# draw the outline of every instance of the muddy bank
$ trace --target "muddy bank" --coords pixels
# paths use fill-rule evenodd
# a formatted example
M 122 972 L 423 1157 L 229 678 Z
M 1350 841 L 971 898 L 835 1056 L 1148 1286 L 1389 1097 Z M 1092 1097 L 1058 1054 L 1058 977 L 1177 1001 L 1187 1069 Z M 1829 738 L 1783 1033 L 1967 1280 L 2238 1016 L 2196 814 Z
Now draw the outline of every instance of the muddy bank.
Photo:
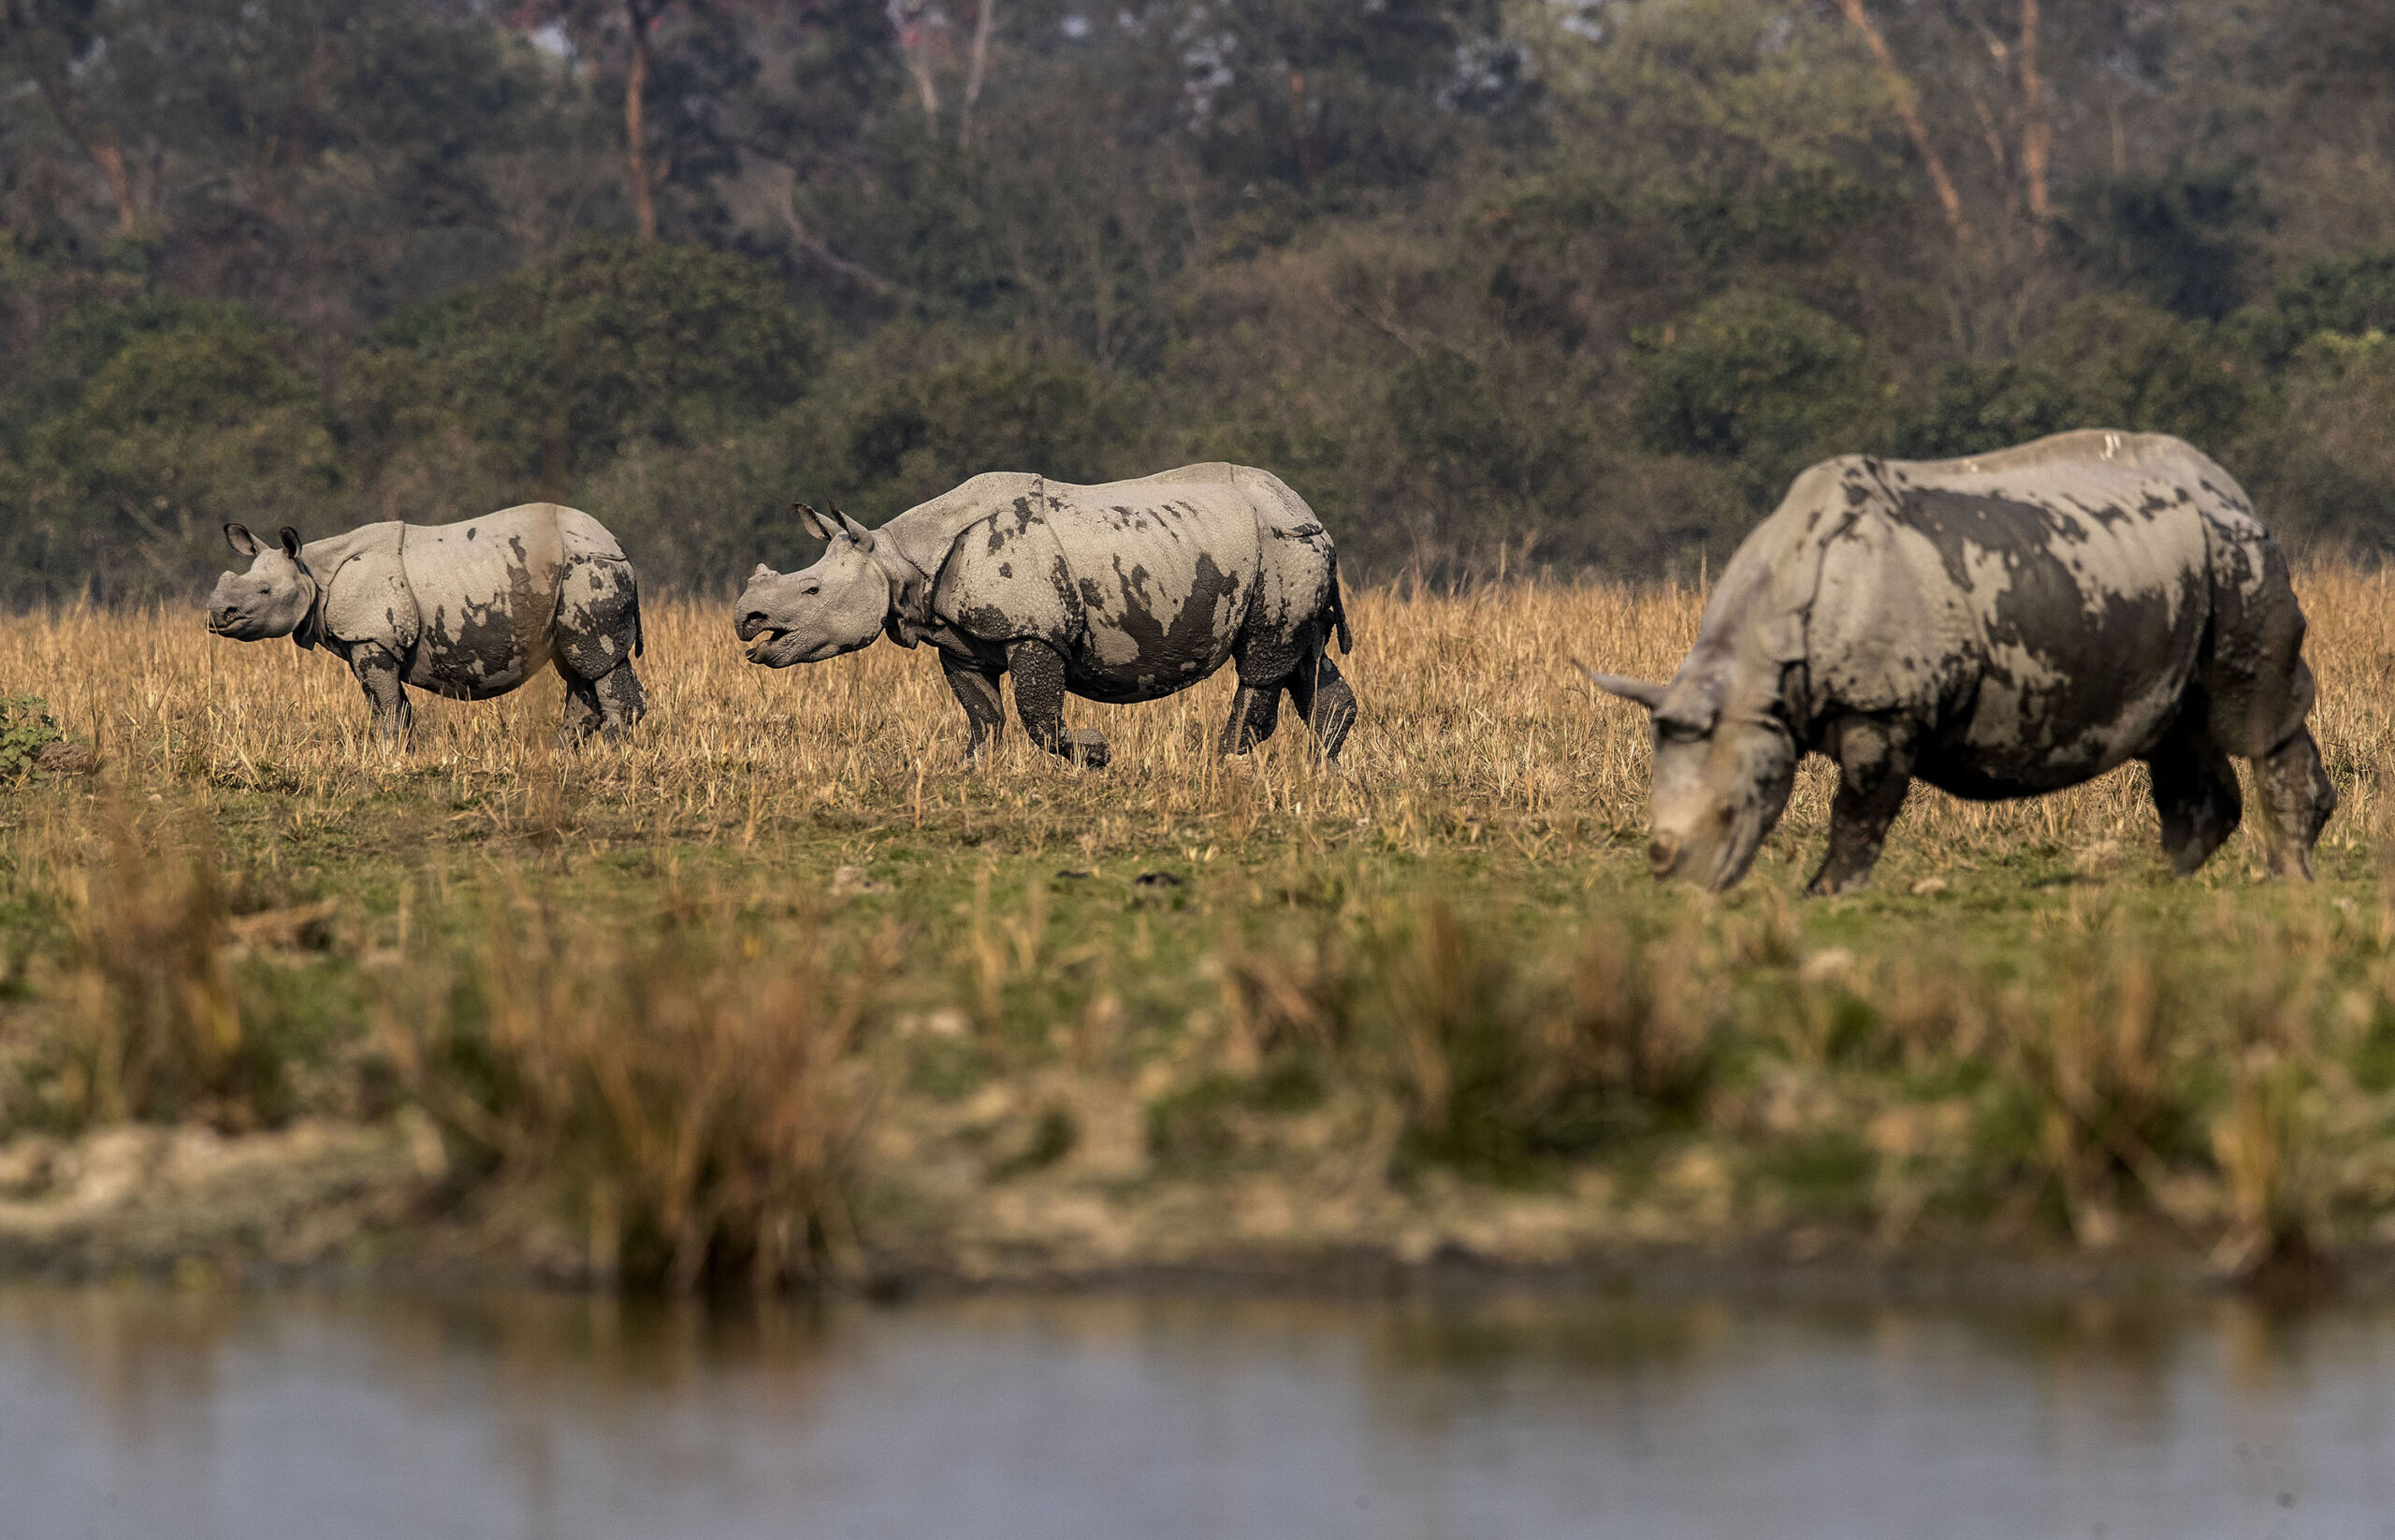
M 2252 1289 L 2276 1295 L 2395 1294 L 2395 1269 L 2382 1247 L 2241 1274 L 2164 1233 L 2139 1231 L 2094 1251 L 2034 1236 L 1925 1230 L 1891 1246 L 1862 1225 L 1809 1222 L 1726 1203 L 1720 1157 L 1696 1151 L 1632 1197 L 1617 1176 L 1592 1170 L 1550 1191 L 1500 1191 L 1439 1173 L 1395 1184 L 1360 1151 L 1301 1170 L 1178 1177 L 1153 1172 L 1135 1141 L 1109 1143 L 1103 1105 L 1088 1109 L 1098 1134 L 1042 1170 L 991 1170 L 982 1140 L 947 1140 L 948 1156 L 925 1158 L 923 1119 L 878 1138 L 883 1155 L 911 1155 L 867 1178 L 858 1248 L 826 1265 L 823 1286 L 891 1300 L 975 1290 L 1216 1288 L 1339 1295 L 1488 1287 L 1851 1298 L 2053 1298 Z M 70 1140 L 28 1134 L 0 1146 L 0 1275 L 81 1278 L 131 1274 L 195 1282 L 335 1276 L 359 1283 L 605 1286 L 588 1242 L 538 1191 L 463 1187 L 433 1123 L 412 1111 L 375 1126 L 313 1120 L 273 1132 L 225 1136 L 202 1127 L 117 1126 Z
M 27 1134 L 0 1146 L 0 1271 L 99 1275 L 125 1269 L 143 1272 L 216 1270 L 234 1274 L 341 1265 L 370 1266 L 384 1258 L 423 1214 L 446 1166 L 438 1134 L 421 1117 L 403 1117 L 377 1126 L 309 1120 L 274 1132 L 225 1136 L 203 1126 L 119 1126 L 68 1140 Z

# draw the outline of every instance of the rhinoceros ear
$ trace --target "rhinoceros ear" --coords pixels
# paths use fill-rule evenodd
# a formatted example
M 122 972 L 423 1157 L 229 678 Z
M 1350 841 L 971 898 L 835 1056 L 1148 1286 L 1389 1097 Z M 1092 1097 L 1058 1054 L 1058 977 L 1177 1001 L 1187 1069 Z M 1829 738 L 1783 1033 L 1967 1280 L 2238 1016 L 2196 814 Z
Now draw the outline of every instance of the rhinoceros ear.
M 299 556 L 301 545 L 300 536 L 295 527 L 283 526 L 279 532 L 279 539 L 284 554 L 296 560 Z
M 1606 674 L 1589 669 L 1575 659 L 1573 663 L 1592 684 L 1602 690 L 1640 705 L 1650 712 L 1660 707 L 1666 687 L 1662 684 Z
M 874 548 L 875 537 L 872 531 L 836 507 L 836 503 L 832 503 L 831 508 L 833 516 L 838 521 L 841 530 L 860 550 L 870 552 Z
M 791 505 L 804 530 L 820 539 L 831 540 L 836 532 L 836 528 L 824 519 L 823 516 L 805 502 L 794 501 Z
M 237 556 L 246 559 L 254 559 L 260 548 L 256 540 L 244 525 L 237 523 L 227 523 L 223 527 L 228 545 Z

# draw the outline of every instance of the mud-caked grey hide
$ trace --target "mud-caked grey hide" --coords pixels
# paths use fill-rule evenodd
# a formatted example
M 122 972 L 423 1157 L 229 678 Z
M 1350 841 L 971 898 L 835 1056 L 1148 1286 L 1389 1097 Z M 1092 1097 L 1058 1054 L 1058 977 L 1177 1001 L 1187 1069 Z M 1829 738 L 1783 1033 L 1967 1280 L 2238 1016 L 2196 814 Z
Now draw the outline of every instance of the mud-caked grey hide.
M 252 563 L 246 573 L 224 573 L 208 603 L 208 628 L 212 634 L 247 642 L 291 636 L 301 648 L 323 647 L 347 662 L 370 701 L 376 731 L 385 744 L 406 746 L 414 721 L 406 686 L 464 700 L 484 700 L 514 690 L 552 663 L 568 689 L 559 741 L 574 745 L 595 732 L 612 736 L 629 730 L 645 713 L 645 696 L 632 663 L 643 644 L 637 579 L 618 543 L 597 520 L 577 509 L 534 502 L 443 527 L 381 522 L 306 544 L 288 527 L 274 544 L 261 543 L 239 523 L 225 527 L 229 545 Z
M 1011 672 L 1018 716 L 1029 738 L 1044 749 L 1094 767 L 1107 763 L 1108 745 L 1095 730 L 1067 731 L 1062 709 L 1067 693 L 1112 704 L 1154 700 L 1191 687 L 1232 662 L 1240 683 L 1219 748 L 1240 754 L 1273 734 L 1284 691 L 1311 728 L 1320 753 L 1334 763 L 1356 713 L 1355 698 L 1328 654 L 1331 638 L 1349 647 L 1333 544 L 1306 503 L 1272 474 L 1251 468 L 1213 462 L 1111 485 L 1072 486 L 1028 473 L 984 473 L 870 531 L 845 516 L 798 508 L 802 524 L 830 544 L 815 566 L 785 574 L 759 565 L 738 603 L 735 626 L 752 661 L 774 668 L 820 661 L 863 647 L 883 633 L 906 647 L 930 643 L 968 720 L 968 756 L 982 754 L 1002 732 L 1000 677 Z
M 1592 674 L 1598 686 L 1648 708 L 1655 734 L 1649 862 L 1658 878 L 1685 877 L 1720 890 L 1739 879 L 1785 805 L 1798 755 L 1820 750 L 1839 764 L 1827 855 L 1807 891 L 1830 893 L 1865 880 L 1914 777 L 1976 801 L 2037 795 L 2081 783 L 2133 760 L 2147 763 L 2166 853 L 2182 875 L 2196 870 L 2240 824 L 2241 795 L 2230 755 L 2253 762 L 2272 873 L 2311 876 L 2311 851 L 2337 799 L 2306 723 L 2315 687 L 2301 651 L 2306 627 L 2283 558 L 2233 478 L 2186 443 L 2167 436 L 2085 429 L 1978 457 L 1926 463 L 1845 457 L 1808 468 L 1726 567 L 1686 661 L 1667 685 Z

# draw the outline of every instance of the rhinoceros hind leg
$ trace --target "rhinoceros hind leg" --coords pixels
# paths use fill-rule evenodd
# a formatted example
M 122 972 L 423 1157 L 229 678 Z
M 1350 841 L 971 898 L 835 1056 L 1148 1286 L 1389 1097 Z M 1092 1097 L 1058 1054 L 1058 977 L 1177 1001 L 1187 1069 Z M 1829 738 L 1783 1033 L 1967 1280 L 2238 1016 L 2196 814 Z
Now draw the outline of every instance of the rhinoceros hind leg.
M 1322 758 L 1329 764 L 1338 764 L 1341 749 L 1358 711 L 1356 697 L 1319 639 L 1302 657 L 1287 683 L 1291 700 L 1299 716 L 1308 722 Z
M 623 738 L 646 715 L 646 693 L 630 661 L 625 661 L 596 679 L 583 679 L 560 662 L 558 668 L 569 692 L 558 733 L 560 747 L 574 748 L 587 741 L 594 733 L 609 741 Z
M 2226 755 L 2208 734 L 2200 731 L 2172 735 L 2148 760 L 2154 802 L 2160 819 L 2163 849 L 2179 876 L 2192 875 L 2237 829 L 2241 821 L 2241 795 L 2235 773 Z
M 560 669 L 567 693 L 558 731 L 558 743 L 560 748 L 579 747 L 598 727 L 602 714 L 591 685 Z
M 379 647 L 361 645 L 353 649 L 348 661 L 371 707 L 373 727 L 381 743 L 387 748 L 405 749 L 412 744 L 413 712 L 402 679 L 399 661 Z
M 596 682 L 593 688 L 602 705 L 602 733 L 612 738 L 627 733 L 646 715 L 646 692 L 631 664 L 628 661 Z
M 2262 805 L 2270 824 L 2266 857 L 2272 876 L 2295 875 L 2308 880 L 2313 877 L 2311 855 L 2320 833 L 2337 805 L 2338 796 L 2308 729 L 2299 728 L 2286 742 L 2255 762 Z
M 1229 715 L 1218 742 L 1218 752 L 1225 756 L 1241 755 L 1268 740 L 1277 729 L 1282 687 L 1279 683 L 1260 688 L 1241 682 L 1236 690 Z
M 1066 667 L 1063 658 L 1045 643 L 1026 640 L 1008 648 L 1008 667 L 1013 677 L 1018 718 L 1030 739 L 1044 749 L 1089 768 L 1105 768 L 1110 756 L 1104 737 L 1094 731 L 1067 732 L 1063 719 L 1063 704 L 1066 692 Z
M 943 651 L 939 656 L 945 678 L 968 720 L 967 763 L 976 762 L 984 756 L 1003 733 L 1004 719 L 998 675 Z
M 1838 786 L 1833 800 L 1828 850 L 1823 863 L 1805 890 L 1810 896 L 1829 895 L 1865 883 L 1881 852 L 1886 835 L 1909 792 L 1916 751 L 1909 734 L 1891 724 L 1868 718 L 1849 716 L 1833 728 L 1832 751 L 1841 769 Z

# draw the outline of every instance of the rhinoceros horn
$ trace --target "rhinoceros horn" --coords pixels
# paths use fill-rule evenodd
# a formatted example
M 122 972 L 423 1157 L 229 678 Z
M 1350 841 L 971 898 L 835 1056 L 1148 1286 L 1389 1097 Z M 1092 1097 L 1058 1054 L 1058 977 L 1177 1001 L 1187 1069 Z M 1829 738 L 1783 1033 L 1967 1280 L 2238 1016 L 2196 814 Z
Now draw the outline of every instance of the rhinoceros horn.
M 1651 712 L 1660 707 L 1666 687 L 1662 684 L 1604 673 L 1590 669 L 1575 658 L 1572 662 L 1594 686 L 1606 692 L 1640 705 Z

